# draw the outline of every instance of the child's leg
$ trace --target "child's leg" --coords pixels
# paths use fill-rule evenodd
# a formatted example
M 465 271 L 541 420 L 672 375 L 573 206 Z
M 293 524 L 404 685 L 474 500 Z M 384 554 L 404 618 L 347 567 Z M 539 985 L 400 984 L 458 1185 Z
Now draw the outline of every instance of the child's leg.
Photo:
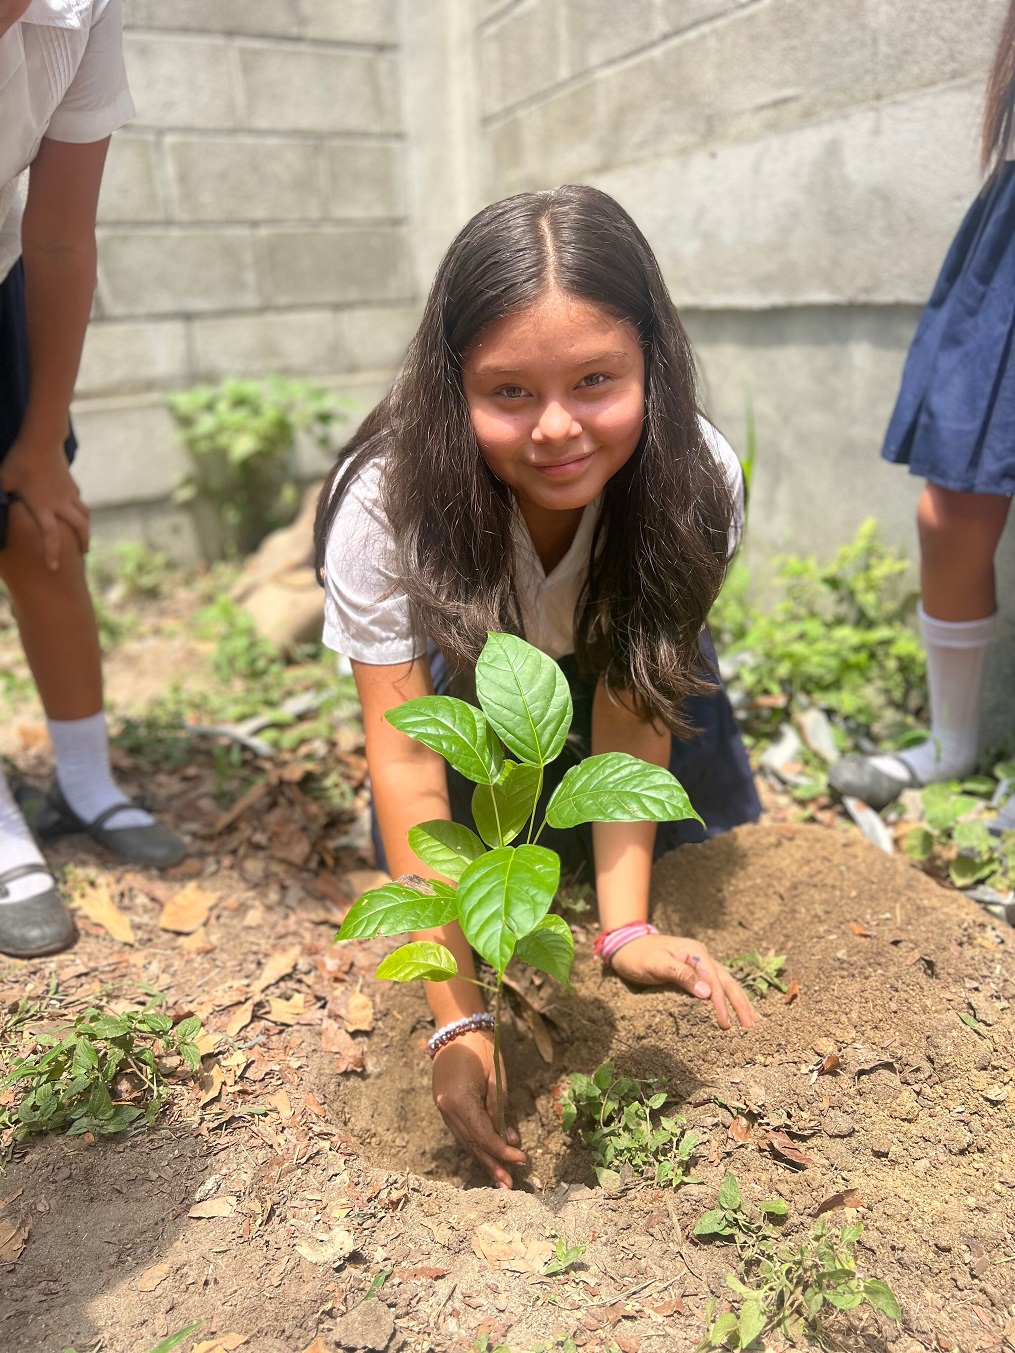
M 978 755 L 983 683 L 987 655 L 995 624 L 996 601 L 993 559 L 1012 501 L 1006 496 L 954 492 L 928 482 L 921 496 L 917 516 L 921 548 L 921 629 L 927 654 L 931 728 L 929 740 L 896 756 L 873 757 L 873 766 L 905 784 L 913 778 L 921 783 L 964 776 L 974 769 Z
M 101 660 L 96 624 L 87 585 L 83 557 L 71 530 L 62 524 L 60 567 L 50 571 L 42 556 L 38 530 L 25 509 L 16 504 L 11 508 L 7 545 L 0 553 L 0 578 L 8 587 L 26 655 L 47 717 L 56 760 L 57 780 L 68 806 L 86 823 L 116 805 L 128 802 L 112 779 L 102 704 Z M 148 826 L 154 821 L 144 810 L 134 808 L 118 813 L 110 825 L 118 829 Z

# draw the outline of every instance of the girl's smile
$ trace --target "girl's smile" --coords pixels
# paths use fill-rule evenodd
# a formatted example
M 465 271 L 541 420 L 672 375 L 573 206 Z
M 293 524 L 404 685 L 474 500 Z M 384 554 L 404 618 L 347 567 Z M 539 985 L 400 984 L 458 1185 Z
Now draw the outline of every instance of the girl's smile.
M 627 463 L 640 441 L 644 414 L 644 355 L 634 328 L 601 308 L 559 291 L 551 291 L 529 308 L 488 325 L 463 362 L 463 386 L 480 450 L 489 468 L 512 489 L 542 561 L 565 554 L 584 508 L 599 495 L 610 478 Z

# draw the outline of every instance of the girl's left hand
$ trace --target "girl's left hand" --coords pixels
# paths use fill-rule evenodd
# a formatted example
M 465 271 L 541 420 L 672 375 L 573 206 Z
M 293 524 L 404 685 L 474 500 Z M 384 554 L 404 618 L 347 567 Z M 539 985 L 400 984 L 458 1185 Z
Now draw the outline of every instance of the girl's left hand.
M 720 1027 L 728 1030 L 731 1026 L 729 1007 L 733 1009 L 742 1027 L 750 1029 L 760 1022 L 760 1015 L 755 1011 L 743 989 L 725 968 L 714 960 L 704 945 L 695 940 L 661 935 L 646 935 L 625 945 L 612 957 L 611 966 L 618 975 L 635 984 L 644 986 L 675 985 L 702 1000 L 711 1000 Z

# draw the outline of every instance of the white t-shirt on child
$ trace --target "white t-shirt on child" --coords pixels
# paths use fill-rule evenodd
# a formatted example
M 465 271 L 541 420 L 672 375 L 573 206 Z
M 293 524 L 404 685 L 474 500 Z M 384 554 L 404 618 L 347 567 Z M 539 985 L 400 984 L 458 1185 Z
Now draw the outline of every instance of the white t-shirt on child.
M 325 618 L 323 640 L 326 646 L 358 662 L 384 665 L 406 662 L 426 652 L 426 636 L 414 630 L 408 597 L 395 587 L 395 544 L 381 501 L 382 457 L 374 457 L 348 486 L 330 531 L 325 560 Z M 555 659 L 574 652 L 574 611 L 586 576 L 599 499 L 587 506 L 567 555 L 546 575 L 518 510 L 512 514 L 511 532 L 518 598 L 527 641 Z M 740 464 L 730 445 L 710 423 L 700 419 L 706 441 L 725 473 L 734 496 L 735 515 L 730 534 L 730 554 L 737 547 L 744 527 L 744 481 Z

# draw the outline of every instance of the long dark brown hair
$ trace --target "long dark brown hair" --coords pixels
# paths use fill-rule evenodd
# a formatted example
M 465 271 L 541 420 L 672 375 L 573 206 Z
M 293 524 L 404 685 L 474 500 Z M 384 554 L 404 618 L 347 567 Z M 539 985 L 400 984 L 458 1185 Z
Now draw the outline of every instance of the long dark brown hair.
M 575 620 L 575 651 L 583 674 L 600 677 L 677 733 L 689 733 L 686 700 L 715 686 L 698 648 L 701 631 L 725 575 L 733 501 L 724 473 L 704 441 L 699 421 L 692 351 L 650 247 L 630 217 L 611 197 L 589 186 L 567 185 L 551 191 L 515 195 L 481 210 L 460 232 L 442 261 L 400 377 L 343 451 L 321 495 L 315 529 L 316 567 L 323 580 L 327 542 L 344 491 L 368 459 L 383 457 L 382 500 L 396 543 L 399 588 L 409 596 L 419 629 L 459 668 L 474 664 L 490 630 L 523 633 L 509 548 L 510 490 L 488 469 L 477 443 L 461 380 L 462 361 L 489 323 L 529 307 L 552 286 L 628 322 L 639 336 L 645 357 L 645 414 L 642 435 L 633 456 L 606 485 Z
M 1008 12 L 1003 25 L 986 91 L 986 99 L 981 148 L 981 161 L 984 172 L 998 168 L 1005 158 L 1015 127 L 1015 0 L 1010 0 Z

